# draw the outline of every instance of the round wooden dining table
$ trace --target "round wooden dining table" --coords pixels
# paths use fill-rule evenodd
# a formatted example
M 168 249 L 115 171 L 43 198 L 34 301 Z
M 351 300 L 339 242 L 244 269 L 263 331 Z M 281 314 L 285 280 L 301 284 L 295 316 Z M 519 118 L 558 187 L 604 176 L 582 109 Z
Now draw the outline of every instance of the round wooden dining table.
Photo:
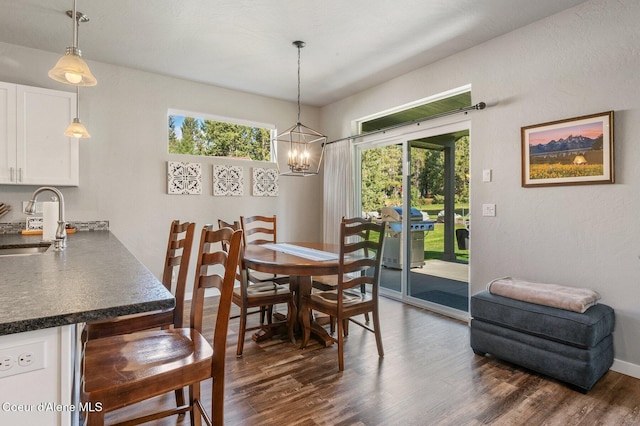
M 288 275 L 290 279 L 290 287 L 295 296 L 295 300 L 298 311 L 298 324 L 301 331 L 303 326 L 301 306 L 301 297 L 311 294 L 312 276 L 331 275 L 336 275 L 338 271 L 338 263 L 337 255 L 341 246 L 336 244 L 299 242 L 288 243 L 286 244 L 336 254 L 336 259 L 316 260 L 298 256 L 274 249 L 256 245 L 248 244 L 244 249 L 243 263 L 246 268 L 261 272 L 282 275 Z M 330 346 L 334 342 L 324 328 L 314 321 L 312 316 L 311 331 L 313 336 L 326 346 Z

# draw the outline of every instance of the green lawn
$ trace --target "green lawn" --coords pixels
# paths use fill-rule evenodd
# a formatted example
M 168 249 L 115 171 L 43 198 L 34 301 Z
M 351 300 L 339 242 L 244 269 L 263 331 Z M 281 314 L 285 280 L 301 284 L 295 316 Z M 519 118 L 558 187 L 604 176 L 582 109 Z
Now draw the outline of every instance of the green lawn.
M 427 233 L 426 232 L 424 244 L 424 256 L 425 260 L 432 259 L 441 259 L 444 249 L 444 224 L 436 222 L 434 230 Z M 469 250 L 460 250 L 458 247 L 457 242 L 454 242 L 455 251 L 457 260 L 469 262 Z M 456 225 L 456 229 L 465 227 L 461 225 Z
M 432 259 L 441 259 L 444 249 L 444 227 L 442 223 L 436 223 L 434 231 L 431 231 L 425 235 L 425 239 L 424 250 L 425 260 Z M 444 209 L 444 204 L 428 204 L 430 205 L 417 206 L 420 210 L 429 214 L 430 219 L 437 220 L 438 213 Z M 458 215 L 462 216 L 463 220 L 468 220 L 469 216 L 469 204 L 456 204 L 454 211 Z M 456 242 L 454 242 L 456 257 L 458 261 L 469 261 L 469 250 L 459 250 Z M 465 227 L 461 225 L 456 225 L 456 229 Z
M 434 231 L 430 231 L 425 234 L 424 247 L 424 260 L 435 259 L 441 259 L 444 251 L 444 223 L 435 223 Z M 428 213 L 431 220 L 437 220 L 438 213 L 444 209 L 444 204 L 429 204 L 431 205 L 417 206 L 418 209 Z M 463 220 L 469 220 L 469 204 L 456 204 L 454 211 L 458 215 L 462 216 Z M 469 262 L 469 250 L 461 250 L 458 248 L 457 241 L 453 241 L 457 260 L 463 262 Z M 456 225 L 455 229 L 464 228 L 464 225 Z
M 444 204 L 428 204 L 430 205 L 417 206 L 418 209 L 429 214 L 430 218 L 434 220 L 437 218 L 438 213 L 444 209 Z M 466 218 L 469 214 L 469 204 L 456 204 L 454 209 L 455 213 L 460 215 Z

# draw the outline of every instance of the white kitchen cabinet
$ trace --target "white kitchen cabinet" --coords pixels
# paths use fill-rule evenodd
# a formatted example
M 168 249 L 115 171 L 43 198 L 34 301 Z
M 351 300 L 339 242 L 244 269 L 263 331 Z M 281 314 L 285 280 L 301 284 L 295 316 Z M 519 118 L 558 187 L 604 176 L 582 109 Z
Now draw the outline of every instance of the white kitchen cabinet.
M 67 127 L 74 119 L 76 107 L 76 98 L 75 93 L 0 82 L 0 184 L 78 186 L 79 182 L 79 144 L 78 139 L 68 137 L 63 134 Z
M 15 179 L 16 158 L 16 127 L 17 123 L 16 116 L 17 107 L 16 98 L 16 85 L 2 82 L 0 82 L 0 183 L 13 183 Z

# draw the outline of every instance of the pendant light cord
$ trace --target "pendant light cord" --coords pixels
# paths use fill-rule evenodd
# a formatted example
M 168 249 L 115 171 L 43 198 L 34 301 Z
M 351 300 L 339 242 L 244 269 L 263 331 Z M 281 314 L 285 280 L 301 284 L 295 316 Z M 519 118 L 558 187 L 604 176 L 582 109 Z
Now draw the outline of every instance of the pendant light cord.
M 303 45 L 302 43 L 298 43 L 297 45 L 298 53 L 298 59 L 297 66 L 298 64 L 297 75 L 297 80 L 298 78 L 297 85 L 297 123 L 300 124 L 300 116 L 301 112 L 300 101 L 300 83 L 301 79 L 300 74 L 300 58 L 301 54 L 300 52 Z
M 79 110 L 79 86 L 76 86 L 76 118 L 80 119 Z
M 74 22 L 73 41 L 73 46 L 75 51 L 79 50 L 78 49 L 79 35 L 79 24 L 80 22 L 77 15 L 77 11 L 76 0 L 73 0 L 73 9 L 71 18 Z M 80 119 L 79 110 L 79 86 L 76 86 L 76 119 Z
M 79 22 L 77 18 L 76 4 L 76 0 L 73 0 L 73 5 L 72 18 L 74 22 L 73 31 L 73 45 L 74 49 L 78 49 L 78 30 Z

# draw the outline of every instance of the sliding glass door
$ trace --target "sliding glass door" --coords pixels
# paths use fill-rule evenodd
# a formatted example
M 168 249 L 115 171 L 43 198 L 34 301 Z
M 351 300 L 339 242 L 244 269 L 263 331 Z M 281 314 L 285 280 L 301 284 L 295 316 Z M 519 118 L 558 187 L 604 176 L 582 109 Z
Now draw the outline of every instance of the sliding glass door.
M 468 160 L 469 122 L 459 122 L 452 125 L 412 132 L 376 140 L 372 138 L 356 144 L 356 194 L 362 215 L 387 222 L 381 274 L 381 294 L 462 319 L 468 317 L 468 219 Z
M 360 171 L 360 203 L 362 215 L 375 220 L 384 220 L 389 223 L 394 222 L 401 223 L 403 199 L 402 189 L 403 185 L 403 143 L 391 142 L 381 146 L 371 145 L 360 150 L 360 167 L 356 168 Z M 401 297 L 401 277 L 402 249 L 403 245 L 400 229 L 396 232 L 387 227 L 386 243 L 382 261 L 383 267 L 381 283 L 381 287 L 397 297 Z
M 409 248 L 414 256 L 419 249 L 422 259 L 421 265 L 412 264 L 407 281 L 406 297 L 430 304 L 435 304 L 444 309 L 468 312 L 469 293 L 468 276 L 468 264 L 469 252 L 467 244 L 469 220 L 468 211 L 468 149 L 469 133 L 467 129 L 408 141 L 410 174 L 408 185 L 411 189 L 411 205 L 419 207 L 424 219 L 428 224 L 427 231 L 412 230 L 412 239 L 423 238 L 422 248 L 412 242 Z

